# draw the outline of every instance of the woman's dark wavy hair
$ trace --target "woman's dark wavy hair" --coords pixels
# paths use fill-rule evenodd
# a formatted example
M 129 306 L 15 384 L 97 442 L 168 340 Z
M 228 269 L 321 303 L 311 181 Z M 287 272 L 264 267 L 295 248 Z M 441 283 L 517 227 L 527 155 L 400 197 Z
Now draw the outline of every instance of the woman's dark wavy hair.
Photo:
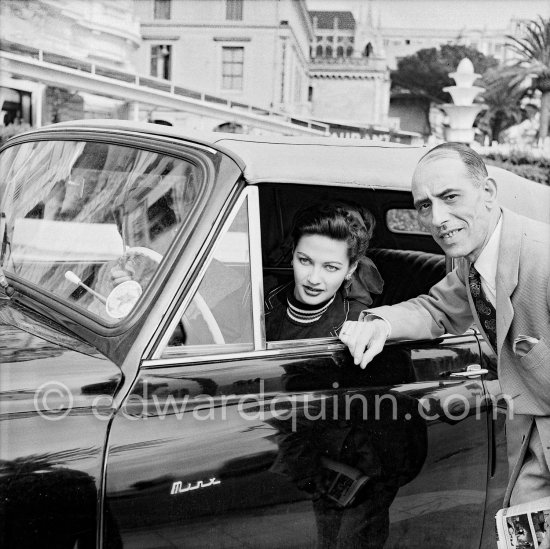
M 303 235 L 321 235 L 332 239 L 346 242 L 348 246 L 348 256 L 350 263 L 354 263 L 366 252 L 375 227 L 375 220 L 373 215 L 366 209 L 354 203 L 335 202 L 315 204 L 298 211 L 294 219 L 292 234 L 293 244 L 295 248 Z

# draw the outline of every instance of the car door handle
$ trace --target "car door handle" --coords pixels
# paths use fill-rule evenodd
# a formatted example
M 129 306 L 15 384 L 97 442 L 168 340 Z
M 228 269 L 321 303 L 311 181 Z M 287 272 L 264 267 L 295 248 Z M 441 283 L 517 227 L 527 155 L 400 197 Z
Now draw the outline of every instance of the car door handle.
M 467 366 L 466 370 L 461 372 L 455 372 L 450 374 L 450 377 L 469 378 L 475 377 L 486 374 L 489 372 L 488 370 L 483 368 L 478 364 L 472 364 Z

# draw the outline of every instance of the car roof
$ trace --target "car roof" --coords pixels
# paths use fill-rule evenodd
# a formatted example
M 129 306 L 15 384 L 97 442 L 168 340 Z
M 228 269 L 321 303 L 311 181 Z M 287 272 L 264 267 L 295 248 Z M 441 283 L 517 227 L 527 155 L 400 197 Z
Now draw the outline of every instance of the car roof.
M 524 216 L 550 224 L 550 186 L 528 180 L 504 169 L 488 165 L 487 167 L 489 175 L 494 178 L 497 184 L 497 194 L 499 204 Z
M 65 122 L 44 127 L 43 130 L 84 129 L 104 129 L 144 133 L 190 141 L 211 147 L 229 155 L 240 165 L 247 183 L 254 184 L 265 182 L 292 183 L 331 185 L 338 184 L 349 186 L 410 190 L 410 177 L 419 158 L 428 150 L 424 147 L 376 141 L 322 137 L 257 136 L 211 132 L 191 132 L 168 126 L 119 120 L 86 120 Z M 401 149 L 399 161 L 400 171 L 396 172 L 395 149 Z
M 250 183 L 273 182 L 324 185 L 340 185 L 352 187 L 379 188 L 401 190 L 410 190 L 411 176 L 418 161 L 428 149 L 390 143 L 374 142 L 346 139 L 319 138 L 315 139 L 293 138 L 276 138 L 257 140 L 224 137 L 216 141 L 217 144 L 236 153 L 245 163 L 244 177 Z M 399 149 L 399 170 L 396 165 L 396 149 Z
M 215 149 L 230 156 L 242 169 L 245 179 L 249 184 L 274 183 L 287 183 L 311 185 L 324 185 L 410 191 L 413 172 L 418 160 L 428 151 L 426 147 L 375 141 L 321 137 L 258 136 L 209 132 L 192 132 L 164 125 L 117 120 L 87 120 L 65 122 L 45 127 L 36 131 L 72 129 L 93 129 L 143 133 L 189 141 Z M 489 174 L 497 181 L 499 201 L 503 206 L 529 217 L 550 223 L 550 187 L 530 181 L 503 169 L 488 165 Z

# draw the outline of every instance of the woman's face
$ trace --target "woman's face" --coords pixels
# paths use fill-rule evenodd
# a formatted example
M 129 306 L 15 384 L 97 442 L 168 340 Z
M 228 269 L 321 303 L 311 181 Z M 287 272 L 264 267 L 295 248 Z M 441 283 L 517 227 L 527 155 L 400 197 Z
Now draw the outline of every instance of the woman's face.
M 293 267 L 295 284 L 294 294 L 298 300 L 309 305 L 317 305 L 330 299 L 337 291 L 347 275 L 353 273 L 356 267 L 356 263 L 351 266 L 348 256 L 348 248 L 346 242 L 332 239 L 328 237 L 314 234 L 302 236 L 294 250 L 292 263 Z

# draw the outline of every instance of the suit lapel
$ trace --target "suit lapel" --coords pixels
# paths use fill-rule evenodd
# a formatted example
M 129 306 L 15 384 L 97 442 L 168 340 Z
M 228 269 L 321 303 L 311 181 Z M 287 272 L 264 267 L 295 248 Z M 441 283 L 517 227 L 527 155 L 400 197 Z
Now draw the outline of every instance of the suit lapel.
M 518 283 L 520 254 L 522 235 L 522 223 L 521 218 L 511 211 L 503 209 L 502 229 L 497 269 L 496 288 L 497 342 L 497 354 L 499 353 L 512 321 L 514 312 L 511 300 L 511 296 Z

